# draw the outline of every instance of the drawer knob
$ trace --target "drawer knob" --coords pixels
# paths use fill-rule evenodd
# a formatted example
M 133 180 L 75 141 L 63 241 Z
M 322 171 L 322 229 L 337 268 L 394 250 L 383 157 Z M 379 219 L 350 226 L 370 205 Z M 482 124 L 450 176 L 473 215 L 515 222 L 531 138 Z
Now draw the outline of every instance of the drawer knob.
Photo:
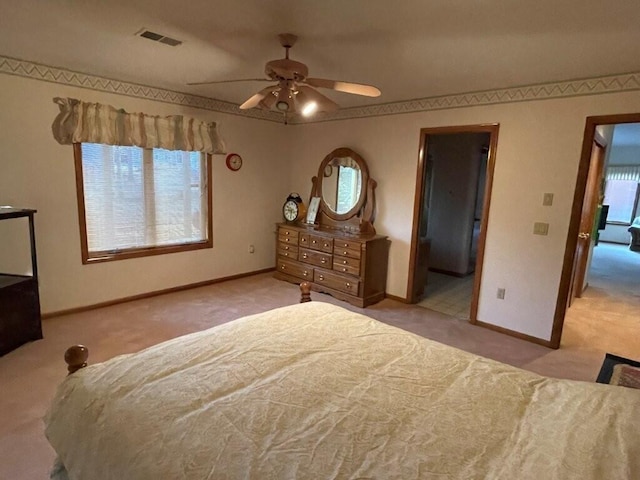
M 309 256 L 306 254 L 307 253 L 303 254 L 303 259 L 305 259 Z
M 343 264 L 346 265 L 348 264 L 347 260 L 343 260 Z
M 286 238 L 285 241 L 288 242 L 291 240 L 288 238 Z
M 289 250 L 290 247 L 289 246 L 285 246 L 285 250 Z
M 324 258 L 322 258 L 321 263 L 324 264 L 326 263 L 326 259 Z
M 346 248 L 350 245 L 345 243 L 343 246 Z
M 286 252 L 285 251 L 284 256 L 289 256 L 289 254 L 290 253 Z
M 308 240 L 306 238 L 302 238 L 301 241 L 303 243 L 304 243 Z
M 345 268 L 344 266 L 342 269 L 343 272 L 346 272 L 347 270 L 346 266 Z
M 351 284 L 349 282 L 345 282 L 347 283 L 345 284 L 347 288 L 351 288 Z
M 281 269 L 284 270 L 285 269 L 285 265 L 281 265 Z
M 325 280 L 324 279 L 323 275 L 319 275 L 318 279 L 321 281 Z
M 290 232 L 289 231 L 285 231 L 285 235 L 290 235 Z
M 347 253 L 349 252 L 345 251 L 344 250 L 343 255 L 347 255 Z
M 318 242 L 315 240 L 313 240 L 312 243 L 315 244 Z
M 329 244 L 328 243 L 324 243 L 324 247 L 329 247 Z
M 303 276 L 306 276 L 304 277 L 308 276 L 308 272 L 306 271 L 304 271 L 303 274 Z

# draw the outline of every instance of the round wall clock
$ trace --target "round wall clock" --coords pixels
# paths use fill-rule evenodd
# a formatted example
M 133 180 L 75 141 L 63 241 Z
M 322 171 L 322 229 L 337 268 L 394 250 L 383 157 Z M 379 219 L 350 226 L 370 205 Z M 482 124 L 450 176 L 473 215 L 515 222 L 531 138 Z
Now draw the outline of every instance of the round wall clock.
M 242 166 L 243 161 L 241 156 L 239 154 L 235 153 L 231 153 L 227 155 L 226 160 L 226 167 L 233 171 L 238 171 Z

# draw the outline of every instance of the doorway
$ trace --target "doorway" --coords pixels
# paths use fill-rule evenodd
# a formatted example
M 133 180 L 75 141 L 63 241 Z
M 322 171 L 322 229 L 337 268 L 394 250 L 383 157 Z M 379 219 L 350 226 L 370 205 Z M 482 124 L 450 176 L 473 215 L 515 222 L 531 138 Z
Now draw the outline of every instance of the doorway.
M 589 283 L 588 273 L 593 264 L 595 268 L 595 276 L 596 288 L 591 293 L 598 297 L 598 309 L 606 303 L 608 311 L 621 310 L 616 315 L 619 321 L 612 324 L 616 329 L 624 318 L 624 314 L 637 299 L 635 294 L 615 295 L 611 292 L 602 294 L 602 286 L 614 288 L 616 283 L 611 272 L 612 259 L 620 255 L 611 256 L 615 250 L 620 250 L 606 244 L 601 248 L 597 243 L 610 237 L 620 230 L 628 243 L 629 237 L 628 228 L 637 212 L 637 190 L 634 191 L 636 199 L 628 208 L 628 217 L 622 226 L 615 220 L 619 214 L 615 209 L 608 211 L 608 218 L 602 220 L 605 188 L 608 183 L 609 169 L 599 165 L 615 163 L 611 160 L 612 150 L 602 154 L 603 143 L 598 132 L 608 129 L 614 133 L 617 126 L 636 123 L 640 123 L 640 114 L 617 115 L 588 117 L 585 126 L 583 144 L 576 185 L 555 314 L 551 342 L 553 348 L 559 349 L 566 317 L 574 318 L 579 313 L 586 317 L 593 313 L 574 300 L 582 295 Z M 610 160 L 602 162 L 603 155 Z M 612 281 L 606 282 L 607 274 Z M 600 177 L 595 176 L 601 168 Z M 629 170 L 627 164 L 622 170 Z M 593 203 L 596 202 L 595 215 Z M 630 248 L 628 244 L 622 250 Z M 601 320 L 603 311 L 599 316 Z
M 421 129 L 414 209 L 408 292 L 409 303 L 420 303 L 432 309 L 476 323 L 478 298 L 481 276 L 498 132 L 498 124 L 431 128 Z M 430 305 L 429 295 L 439 295 L 443 301 L 437 300 L 433 304 L 441 303 L 441 309 Z

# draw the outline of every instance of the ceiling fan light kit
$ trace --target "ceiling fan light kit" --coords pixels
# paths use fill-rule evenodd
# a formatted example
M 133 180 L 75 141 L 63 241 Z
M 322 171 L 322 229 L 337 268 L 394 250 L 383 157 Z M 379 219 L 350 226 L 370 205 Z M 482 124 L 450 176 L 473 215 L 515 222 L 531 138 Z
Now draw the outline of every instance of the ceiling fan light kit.
M 337 103 L 318 92 L 315 88 L 323 88 L 346 93 L 372 97 L 378 97 L 381 93 L 379 89 L 371 85 L 362 84 L 308 77 L 308 69 L 305 64 L 289 59 L 289 50 L 296 42 L 297 36 L 290 34 L 280 34 L 279 39 L 286 52 L 284 59 L 268 61 L 265 66 L 265 73 L 268 79 L 245 79 L 190 83 L 189 85 L 228 83 L 236 81 L 274 81 L 278 83 L 262 89 L 238 107 L 242 110 L 246 109 L 257 108 L 269 110 L 273 108 L 285 115 L 285 123 L 287 115 L 294 114 L 301 114 L 308 117 L 319 111 L 329 112 L 339 108 Z

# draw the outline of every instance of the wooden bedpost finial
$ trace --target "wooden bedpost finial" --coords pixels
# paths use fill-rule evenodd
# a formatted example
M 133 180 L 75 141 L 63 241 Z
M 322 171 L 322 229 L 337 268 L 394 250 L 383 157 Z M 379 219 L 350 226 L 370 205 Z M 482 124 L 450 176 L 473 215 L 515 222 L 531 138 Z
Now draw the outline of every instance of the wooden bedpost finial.
M 301 297 L 300 302 L 301 303 L 310 302 L 311 300 L 310 294 L 311 288 L 311 284 L 308 282 L 304 282 L 300 284 Z
M 87 361 L 89 352 L 86 346 L 80 345 L 74 345 L 66 350 L 64 357 L 65 361 L 68 366 L 68 370 L 69 374 L 71 374 L 82 368 L 87 366 Z

